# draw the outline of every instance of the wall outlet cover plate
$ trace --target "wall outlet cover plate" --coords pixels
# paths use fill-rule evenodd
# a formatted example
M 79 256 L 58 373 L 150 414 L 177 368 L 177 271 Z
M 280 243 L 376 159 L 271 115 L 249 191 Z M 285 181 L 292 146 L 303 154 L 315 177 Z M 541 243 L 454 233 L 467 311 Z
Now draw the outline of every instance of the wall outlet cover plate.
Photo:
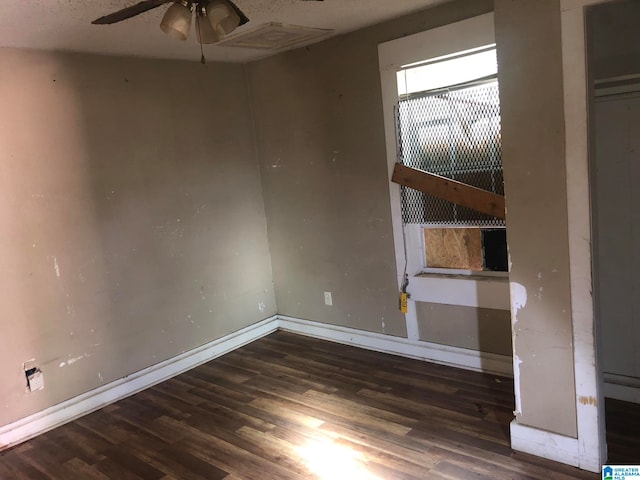
M 44 389 L 44 377 L 42 371 L 38 370 L 28 376 L 29 389 L 33 392 L 33 391 L 40 390 Z

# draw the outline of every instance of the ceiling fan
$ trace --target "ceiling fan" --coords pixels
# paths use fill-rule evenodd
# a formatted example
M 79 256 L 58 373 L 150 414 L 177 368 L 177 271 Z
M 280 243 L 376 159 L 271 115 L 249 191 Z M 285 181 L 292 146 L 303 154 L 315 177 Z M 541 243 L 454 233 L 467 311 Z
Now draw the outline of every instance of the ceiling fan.
M 220 41 L 239 26 L 243 25 L 249 21 L 248 17 L 230 0 L 146 0 L 94 20 L 91 24 L 113 24 L 127 19 L 168 3 L 173 3 L 167 10 L 160 24 L 160 28 L 168 35 L 179 40 L 187 40 L 191 26 L 193 13 L 195 12 L 196 18 L 197 41 L 201 44 L 212 44 Z M 300 0 L 304 1 L 324 1 L 322 0 Z

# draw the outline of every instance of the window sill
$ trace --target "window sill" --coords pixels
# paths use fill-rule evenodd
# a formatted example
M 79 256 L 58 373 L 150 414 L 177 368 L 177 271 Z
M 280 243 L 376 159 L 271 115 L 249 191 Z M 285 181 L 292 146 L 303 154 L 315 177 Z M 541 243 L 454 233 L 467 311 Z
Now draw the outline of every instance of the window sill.
M 476 271 L 460 269 L 432 268 L 425 268 L 422 272 L 412 275 L 416 277 L 426 276 L 430 277 L 434 276 L 440 278 L 452 278 L 467 279 L 471 278 L 480 279 L 494 279 L 498 280 L 502 279 L 508 281 L 509 276 L 508 272 L 502 271 Z
M 412 295 L 410 300 L 414 301 L 445 304 L 505 310 L 510 310 L 510 289 L 508 276 L 489 276 L 480 274 L 473 275 L 434 273 L 422 273 L 410 276 L 408 292 Z

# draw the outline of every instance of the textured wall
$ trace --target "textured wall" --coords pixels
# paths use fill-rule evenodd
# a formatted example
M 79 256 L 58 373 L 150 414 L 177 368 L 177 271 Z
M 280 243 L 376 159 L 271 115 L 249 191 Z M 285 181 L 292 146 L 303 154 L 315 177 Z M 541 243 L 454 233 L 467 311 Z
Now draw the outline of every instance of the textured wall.
M 62 54 L 0 49 L 0 145 L 0 187 L 4 195 L 0 208 L 0 330 L 3 341 L 0 350 L 0 426 L 200 345 L 276 313 L 258 165 L 255 159 L 244 69 L 236 66 Z M 44 371 L 46 389 L 26 395 L 22 362 L 33 358 Z
M 389 200 L 389 187 L 378 61 L 378 44 L 389 40 L 491 11 L 492 2 L 475 0 L 449 3 L 424 12 L 332 39 L 310 47 L 289 52 L 249 65 L 249 75 L 263 183 L 274 275 L 279 313 L 393 335 L 406 336 L 405 320 L 398 310 L 398 296 Z M 333 292 L 334 307 L 324 306 L 323 293 L 326 289 Z
M 495 16 L 501 104 L 503 160 L 507 209 L 507 233 L 511 265 L 510 274 L 516 386 L 516 416 L 518 423 L 570 436 L 577 436 L 575 384 L 574 372 L 567 217 L 567 198 L 560 18 L 560 2 L 555 0 L 496 0 Z

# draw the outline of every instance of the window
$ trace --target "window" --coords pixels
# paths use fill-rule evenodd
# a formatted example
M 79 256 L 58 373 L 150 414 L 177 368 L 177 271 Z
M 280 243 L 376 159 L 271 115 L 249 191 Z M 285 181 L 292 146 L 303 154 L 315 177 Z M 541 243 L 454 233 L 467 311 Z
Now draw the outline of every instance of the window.
M 395 113 L 398 129 L 399 161 L 405 165 L 433 173 L 503 195 L 503 186 L 500 133 L 500 111 L 495 47 L 480 52 L 464 53 L 454 57 L 405 68 L 398 72 L 399 103 Z M 503 221 L 411 189 L 403 187 L 402 206 L 404 223 L 450 224 L 459 226 L 472 225 L 504 225 Z
M 455 175 L 457 180 L 502 194 L 502 176 L 499 149 L 500 140 L 493 17 L 490 13 L 387 42 L 379 45 L 379 55 L 388 166 L 391 174 L 399 157 L 406 165 L 426 169 L 441 175 Z M 508 279 L 501 271 L 507 268 L 505 232 L 502 222 L 450 205 L 437 207 L 434 199 L 421 195 L 409 198 L 411 194 L 392 183 L 389 190 L 392 214 L 398 285 L 402 287 L 406 273 L 409 278 L 410 302 L 431 302 L 506 310 L 510 309 Z M 425 244 L 433 243 L 429 255 L 438 247 L 455 260 L 454 268 L 445 268 L 426 253 Z M 418 338 L 417 320 L 410 306 L 407 318 L 408 338 Z M 453 252 L 448 248 L 452 243 L 475 245 L 475 251 L 461 250 Z M 428 143 L 431 153 L 423 146 Z
M 432 173 L 499 194 L 504 195 L 501 154 L 499 92 L 497 78 L 497 63 L 495 46 L 491 45 L 401 67 L 397 74 L 398 102 L 395 112 L 397 131 L 398 161 L 407 166 Z M 404 186 L 401 189 L 402 223 L 423 225 L 424 267 L 428 269 L 460 269 L 474 271 L 507 270 L 506 235 L 495 227 L 504 227 L 504 221 Z M 503 252 L 505 258 L 495 258 Z M 490 230 L 477 227 L 494 227 Z

